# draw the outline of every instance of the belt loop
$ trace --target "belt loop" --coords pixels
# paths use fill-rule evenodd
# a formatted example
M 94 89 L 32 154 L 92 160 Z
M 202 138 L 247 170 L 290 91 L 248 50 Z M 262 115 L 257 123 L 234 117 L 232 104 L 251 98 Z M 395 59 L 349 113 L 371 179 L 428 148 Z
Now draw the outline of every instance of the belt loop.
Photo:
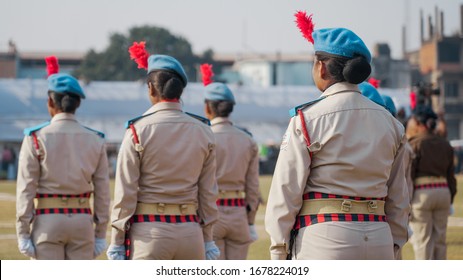
M 371 200 L 370 200 L 368 204 L 368 209 L 370 213 L 375 213 L 378 207 L 377 205 L 377 201 Z
M 165 206 L 167 206 L 163 203 L 158 203 L 157 210 L 158 212 L 162 214 L 163 212 L 164 214 Z
M 352 207 L 352 202 L 349 200 L 344 200 L 341 205 L 341 210 L 345 212 L 349 212 Z

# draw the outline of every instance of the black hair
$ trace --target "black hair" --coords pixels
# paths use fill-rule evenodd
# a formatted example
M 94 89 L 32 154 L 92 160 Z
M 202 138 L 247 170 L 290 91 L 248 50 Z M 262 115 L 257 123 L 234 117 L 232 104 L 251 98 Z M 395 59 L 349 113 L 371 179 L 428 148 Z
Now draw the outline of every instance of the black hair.
M 428 130 L 432 132 L 435 130 L 437 123 L 438 116 L 435 113 L 430 106 L 424 105 L 417 105 L 415 109 L 414 109 L 412 113 L 412 117 L 418 122 L 424 125 L 428 128 Z
M 59 93 L 52 91 L 48 91 L 48 94 L 57 110 L 67 113 L 75 113 L 76 109 L 80 106 L 81 97 L 77 95 L 72 93 Z
M 234 103 L 229 101 L 220 101 L 206 100 L 205 102 L 209 108 L 216 117 L 228 117 L 233 110 L 234 106 Z
M 365 57 L 361 56 L 356 56 L 352 58 L 345 57 L 331 54 L 323 52 L 316 52 L 315 55 L 318 60 L 324 62 L 327 68 L 329 76 L 336 82 L 341 82 L 346 81 L 353 84 L 358 84 L 366 80 L 371 73 L 371 66 Z
M 147 82 L 152 84 L 163 99 L 179 99 L 183 92 L 184 84 L 182 80 L 179 75 L 173 72 L 161 70 L 157 70 L 159 71 L 154 71 L 148 74 Z

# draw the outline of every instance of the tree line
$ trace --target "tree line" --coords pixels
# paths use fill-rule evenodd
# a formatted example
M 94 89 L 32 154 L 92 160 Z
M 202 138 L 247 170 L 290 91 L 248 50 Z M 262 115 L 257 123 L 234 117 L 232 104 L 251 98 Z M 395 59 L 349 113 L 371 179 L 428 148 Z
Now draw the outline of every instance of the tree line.
M 190 81 L 196 81 L 198 65 L 202 63 L 209 63 L 214 64 L 213 57 L 214 53 L 212 49 L 208 49 L 198 56 L 193 53 L 191 44 L 183 37 L 170 33 L 167 29 L 159 27 L 146 25 L 131 28 L 127 35 L 119 33 L 114 33 L 110 35 L 108 47 L 101 52 L 97 52 L 92 49 L 87 52 L 79 68 L 77 68 L 73 74 L 80 79 L 88 81 L 96 80 L 105 81 L 125 81 L 145 79 L 146 73 L 143 69 L 138 69 L 136 64 L 130 59 L 128 51 L 129 46 L 134 42 L 145 41 L 147 51 L 151 54 L 163 54 L 172 56 L 179 60 L 182 64 Z M 220 69 L 214 68 L 216 74 Z

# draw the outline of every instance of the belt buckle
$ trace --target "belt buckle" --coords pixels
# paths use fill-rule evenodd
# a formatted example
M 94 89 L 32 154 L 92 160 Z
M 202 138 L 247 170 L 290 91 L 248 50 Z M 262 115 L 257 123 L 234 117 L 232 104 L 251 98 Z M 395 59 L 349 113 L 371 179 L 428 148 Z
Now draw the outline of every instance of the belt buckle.
M 370 200 L 368 203 L 368 211 L 371 213 L 375 213 L 378 207 L 377 202 L 378 201 Z
M 343 200 L 342 204 L 341 205 L 341 210 L 344 212 L 349 212 L 352 207 L 352 202 L 349 200 Z

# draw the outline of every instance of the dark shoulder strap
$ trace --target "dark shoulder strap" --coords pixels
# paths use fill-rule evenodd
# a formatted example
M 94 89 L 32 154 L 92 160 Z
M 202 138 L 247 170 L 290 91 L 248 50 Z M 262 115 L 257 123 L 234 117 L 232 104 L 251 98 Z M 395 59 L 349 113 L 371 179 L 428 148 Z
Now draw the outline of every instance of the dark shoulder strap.
M 312 105 L 326 98 L 326 96 L 323 96 L 319 98 L 303 104 L 297 106 L 291 109 L 289 112 L 290 117 L 293 117 L 297 115 L 299 111 L 300 111 L 306 108 L 307 107 Z
M 189 112 L 185 112 L 186 115 L 187 113 L 187 115 L 196 119 L 209 126 L 211 125 L 210 122 L 210 120 L 204 117 L 190 113 Z
M 104 139 L 105 138 L 105 134 L 104 133 L 93 129 L 85 126 L 82 126 L 85 128 L 95 133 L 99 136 Z

